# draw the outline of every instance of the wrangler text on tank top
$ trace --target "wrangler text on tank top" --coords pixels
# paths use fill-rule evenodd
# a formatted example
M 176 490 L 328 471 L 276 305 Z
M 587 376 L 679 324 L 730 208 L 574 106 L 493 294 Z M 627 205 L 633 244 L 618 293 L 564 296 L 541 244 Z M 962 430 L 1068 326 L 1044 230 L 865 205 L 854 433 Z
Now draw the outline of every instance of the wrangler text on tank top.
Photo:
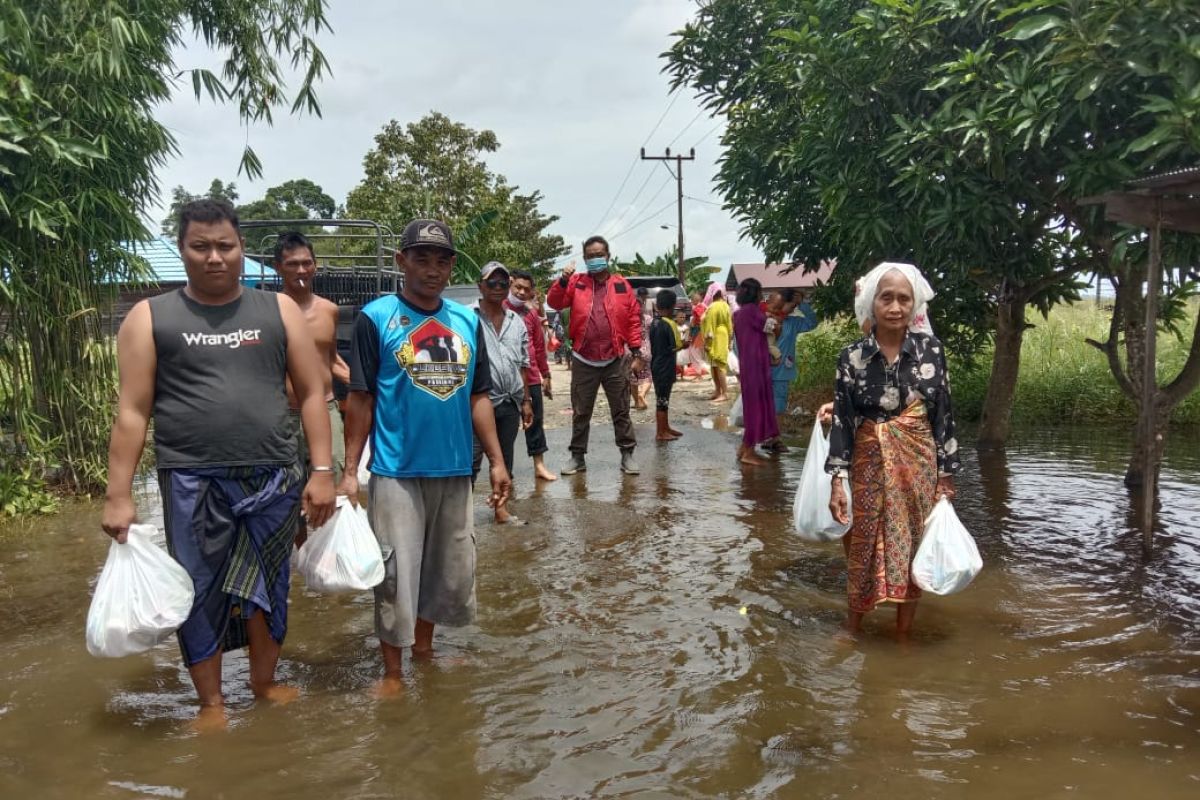
M 154 407 L 156 455 L 159 468 L 285 464 L 295 459 L 296 445 L 289 432 L 285 384 L 286 364 L 286 334 L 275 294 L 247 288 L 237 300 L 220 306 L 203 305 L 191 299 L 180 289 L 149 300 L 157 359 Z

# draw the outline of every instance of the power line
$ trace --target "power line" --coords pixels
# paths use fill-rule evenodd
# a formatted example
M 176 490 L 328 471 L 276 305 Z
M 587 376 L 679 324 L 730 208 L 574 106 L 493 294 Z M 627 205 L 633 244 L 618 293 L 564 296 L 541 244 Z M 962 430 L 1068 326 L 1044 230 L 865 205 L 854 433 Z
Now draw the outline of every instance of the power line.
M 612 210 L 639 160 L 634 157 L 618 189 L 614 195 L 608 207 L 592 227 L 593 230 L 598 229 Z M 671 99 L 666 108 L 647 136 L 642 146 L 644 147 L 661 125 L 681 94 L 677 89 L 672 95 Z
M 716 125 L 715 125 L 698 140 L 693 147 L 697 146 L 708 138 L 719 129 L 720 129 L 723 123 L 719 121 Z
M 604 226 L 610 229 L 615 227 L 625 219 L 626 215 L 636 213 L 636 203 L 642 192 L 653 176 L 654 172 L 652 169 L 642 186 L 634 197 L 630 202 L 614 220 Z M 661 184 L 648 201 L 643 205 L 651 205 L 657 198 L 668 183 L 670 179 L 667 179 Z M 671 178 L 675 177 L 668 166 L 667 171 L 671 174 Z
M 601 230 L 606 229 L 611 229 L 621 223 L 624 219 L 634 208 L 638 199 L 644 191 L 646 187 L 655 174 L 655 172 L 652 168 L 647 174 L 645 179 L 633 198 L 617 216 L 609 222 L 606 222 Z
M 704 114 L 705 110 L 701 108 L 687 125 L 665 146 L 669 147 L 675 144 L 675 143 L 687 130 L 691 128 L 694 123 Z
M 704 199 L 696 197 L 689 195 L 684 195 L 686 198 L 694 201 L 703 203 L 720 207 L 723 207 L 723 204 L 709 200 Z
M 637 222 L 616 234 L 607 238 L 614 240 L 650 221 L 669 208 L 676 201 L 671 201 L 647 215 Z

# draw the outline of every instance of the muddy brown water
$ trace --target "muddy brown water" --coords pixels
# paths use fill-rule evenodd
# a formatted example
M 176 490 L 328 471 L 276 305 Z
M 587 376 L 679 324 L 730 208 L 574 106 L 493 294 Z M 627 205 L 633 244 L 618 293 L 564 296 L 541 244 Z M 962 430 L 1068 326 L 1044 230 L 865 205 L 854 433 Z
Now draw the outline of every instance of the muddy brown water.
M 519 459 L 517 512 L 534 523 L 523 529 L 496 530 L 477 512 L 479 621 L 473 628 L 439 631 L 440 659 L 407 669 L 407 695 L 390 703 L 372 700 L 368 692 L 379 671 L 369 595 L 323 598 L 295 582 L 281 677 L 302 687 L 303 699 L 285 708 L 254 705 L 245 687 L 245 656 L 226 657 L 232 726 L 225 734 L 197 736 L 188 727 L 195 701 L 173 643 L 121 661 L 93 659 L 84 651 L 83 626 L 89 595 L 107 548 L 94 504 L 0 534 L 0 798 L 509 798 L 608 797 L 847 798 L 1188 798 L 1200 796 L 1200 452 L 1196 434 L 1173 435 L 1164 476 L 1162 524 L 1152 553 L 1143 552 L 1120 476 L 1127 450 L 1127 430 L 1046 430 L 1019 435 L 1005 457 L 980 458 L 968 446 L 957 508 L 985 554 L 986 569 L 967 593 L 922 601 L 915 640 L 901 647 L 887 637 L 893 614 L 876 611 L 860 641 L 839 639 L 844 575 L 839 546 L 799 542 L 790 532 L 789 512 L 804 453 L 798 449 L 767 468 L 742 471 L 731 460 L 736 437 L 716 425 L 667 447 L 641 446 L 642 476 L 620 479 L 608 426 L 596 428 L 588 474 L 533 491 L 528 460 Z M 552 463 L 562 462 L 566 431 L 551 431 Z

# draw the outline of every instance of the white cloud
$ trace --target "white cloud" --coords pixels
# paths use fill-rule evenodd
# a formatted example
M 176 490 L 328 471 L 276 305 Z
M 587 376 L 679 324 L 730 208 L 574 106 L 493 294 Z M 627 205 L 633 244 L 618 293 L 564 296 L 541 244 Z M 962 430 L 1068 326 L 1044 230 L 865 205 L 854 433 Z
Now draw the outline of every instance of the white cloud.
M 412 8 L 377 0 L 330 5 L 332 32 L 318 38 L 334 74 L 317 88 L 324 112 L 323 118 L 294 117 L 281 110 L 274 127 L 254 126 L 247 138 L 264 163 L 264 178 L 252 183 L 236 178 L 243 201 L 259 197 L 266 188 L 292 178 L 310 177 L 340 202 L 361 178 L 361 162 L 377 133 L 391 118 L 407 124 L 435 109 L 472 127 L 494 129 L 502 145 L 488 163 L 524 189 L 543 192 L 543 211 L 562 217 L 552 230 L 575 246 L 598 228 L 617 234 L 613 251 L 654 257 L 675 243 L 675 216 L 673 179 L 649 202 L 668 175 L 658 163 L 636 161 L 643 142 L 649 154 L 660 154 L 669 143 L 676 152 L 697 145 L 696 160 L 684 164 L 684 193 L 719 204 L 711 185 L 719 152 L 719 130 L 700 141 L 715 125 L 686 91 L 672 102 L 661 56 L 695 8 L 690 0 L 614 0 L 610 2 L 513 0 L 490 4 L 452 0 L 412 13 Z M 181 152 L 160 175 L 165 197 L 174 184 L 201 191 L 214 178 L 233 179 L 248 132 L 238 124 L 235 108 L 196 101 L 188 79 L 158 116 L 177 136 Z M 710 256 L 714 263 L 757 260 L 758 251 L 738 239 L 737 224 L 719 207 L 685 199 L 686 251 Z M 179 66 L 219 67 L 220 57 L 194 45 L 179 55 Z M 614 194 L 632 164 L 633 170 L 620 196 Z M 647 215 L 666 204 L 664 211 L 647 220 Z M 644 192 L 634 197 L 650 174 Z

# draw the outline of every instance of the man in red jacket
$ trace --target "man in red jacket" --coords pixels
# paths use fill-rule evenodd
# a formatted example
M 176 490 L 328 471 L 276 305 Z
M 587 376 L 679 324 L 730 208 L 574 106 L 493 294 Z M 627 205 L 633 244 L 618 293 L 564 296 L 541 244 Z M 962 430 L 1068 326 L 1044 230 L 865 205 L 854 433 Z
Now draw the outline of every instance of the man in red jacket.
M 571 460 L 561 471 L 566 476 L 587 470 L 585 459 L 594 405 L 599 389 L 603 387 L 610 407 L 617 446 L 621 452 L 621 470 L 627 474 L 639 474 L 633 457 L 636 440 L 629 412 L 629 376 L 642 367 L 641 312 L 634 290 L 624 278 L 608 271 L 610 255 L 607 241 L 599 236 L 592 236 L 584 242 L 585 274 L 575 274 L 574 261 L 564 268 L 562 276 L 551 285 L 547 295 L 547 305 L 554 310 L 570 309 L 570 337 L 573 342 L 571 399 L 573 411 L 573 428 L 570 446 Z

